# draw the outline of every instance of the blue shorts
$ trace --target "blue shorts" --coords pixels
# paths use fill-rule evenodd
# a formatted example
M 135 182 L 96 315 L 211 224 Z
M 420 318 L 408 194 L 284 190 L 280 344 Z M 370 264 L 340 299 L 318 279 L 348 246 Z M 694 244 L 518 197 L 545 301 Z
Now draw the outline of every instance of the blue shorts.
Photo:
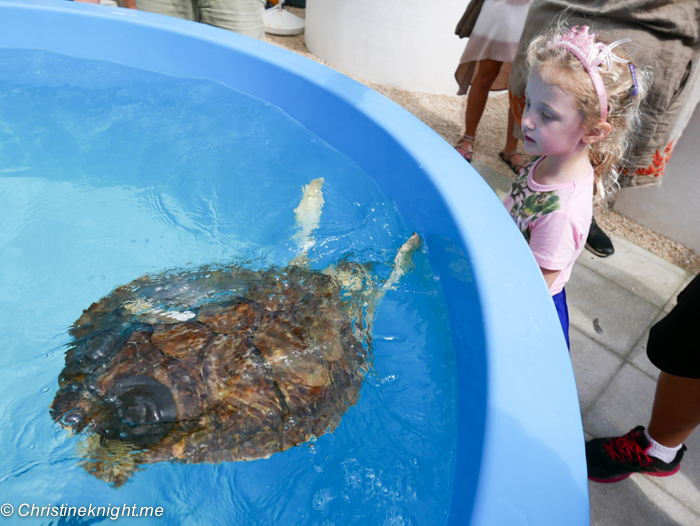
M 570 350 L 569 331 L 569 317 L 565 289 L 562 289 L 562 291 L 556 295 L 552 296 L 556 309 L 564 334 L 568 349 Z

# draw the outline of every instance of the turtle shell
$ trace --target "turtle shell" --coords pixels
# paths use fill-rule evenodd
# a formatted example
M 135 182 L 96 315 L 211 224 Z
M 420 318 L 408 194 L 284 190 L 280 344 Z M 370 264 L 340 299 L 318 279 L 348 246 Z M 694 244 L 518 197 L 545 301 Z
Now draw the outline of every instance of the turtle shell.
M 75 338 L 66 351 L 66 362 L 51 409 L 53 419 L 77 433 L 96 434 L 100 439 L 91 439 L 92 450 L 83 466 L 97 476 L 120 486 L 140 464 L 163 461 L 215 462 L 262 459 L 334 430 L 349 407 L 356 403 L 366 369 L 363 320 L 351 318 L 348 296 L 334 277 L 298 266 L 260 271 L 233 267 L 145 276 L 119 288 L 84 311 L 69 333 Z M 120 459 L 109 458 L 112 450 L 120 452 Z M 128 467 L 123 467 L 125 450 L 129 455 Z

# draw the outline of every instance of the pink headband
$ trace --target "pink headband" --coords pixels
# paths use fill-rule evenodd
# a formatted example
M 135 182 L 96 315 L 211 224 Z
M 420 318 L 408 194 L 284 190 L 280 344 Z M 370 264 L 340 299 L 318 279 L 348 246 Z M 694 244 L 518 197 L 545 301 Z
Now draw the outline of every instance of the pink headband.
M 567 35 L 557 35 L 552 41 L 547 43 L 547 47 L 563 48 L 567 49 L 579 59 L 589 74 L 599 99 L 601 111 L 601 117 L 604 122 L 608 114 L 607 97 L 600 71 L 603 64 L 607 66 L 607 71 L 611 70 L 613 62 L 629 63 L 629 61 L 621 58 L 612 53 L 612 49 L 621 44 L 632 41 L 628 38 L 619 40 L 606 46 L 603 42 L 595 42 L 596 34 L 588 34 L 588 26 L 584 25 L 580 29 L 575 25 Z

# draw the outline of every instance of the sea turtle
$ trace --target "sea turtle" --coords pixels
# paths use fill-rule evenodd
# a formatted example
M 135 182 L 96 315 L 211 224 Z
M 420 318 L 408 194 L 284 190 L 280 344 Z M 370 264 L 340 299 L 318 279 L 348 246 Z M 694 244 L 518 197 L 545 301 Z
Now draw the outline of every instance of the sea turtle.
M 316 179 L 304 187 L 304 196 L 296 209 L 298 254 L 287 267 L 253 270 L 239 265 L 207 266 L 192 270 L 177 270 L 144 276 L 118 288 L 86 309 L 70 330 L 73 340 L 68 346 L 58 391 L 50 409 L 53 420 L 74 432 L 88 435 L 79 447 L 80 464 L 92 475 L 120 487 L 142 464 L 166 461 L 197 463 L 262 459 L 334 430 L 349 407 L 355 404 L 368 366 L 369 335 L 374 306 L 405 271 L 421 239 L 415 234 L 399 249 L 390 277 L 381 284 L 369 265 L 343 261 L 321 272 L 308 267 L 308 254 L 324 203 L 321 191 L 323 179 Z

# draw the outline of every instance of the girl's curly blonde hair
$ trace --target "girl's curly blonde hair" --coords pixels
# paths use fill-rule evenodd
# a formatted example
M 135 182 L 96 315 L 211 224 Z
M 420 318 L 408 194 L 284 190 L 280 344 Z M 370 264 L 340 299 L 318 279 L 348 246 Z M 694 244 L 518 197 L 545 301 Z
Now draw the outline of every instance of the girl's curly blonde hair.
M 613 62 L 599 68 L 607 96 L 608 112 L 606 120 L 611 126 L 612 130 L 605 138 L 590 145 L 589 156 L 595 173 L 594 204 L 596 208 L 604 206 L 607 197 L 617 189 L 618 167 L 624 163 L 626 153 L 640 124 L 640 103 L 646 94 L 650 81 L 650 74 L 644 70 L 636 69 L 636 90 L 629 56 L 619 47 L 615 47 L 614 54 L 630 63 Z M 583 125 L 588 129 L 594 129 L 601 121 L 601 111 L 599 99 L 589 74 L 579 59 L 567 48 L 547 46 L 558 35 L 564 35 L 570 31 L 564 22 L 559 22 L 556 26 L 534 39 L 529 45 L 527 51 L 527 65 L 529 70 L 537 69 L 544 82 L 558 86 L 571 95 L 576 102 L 583 118 Z M 610 43 L 604 39 L 596 38 L 596 42 Z

